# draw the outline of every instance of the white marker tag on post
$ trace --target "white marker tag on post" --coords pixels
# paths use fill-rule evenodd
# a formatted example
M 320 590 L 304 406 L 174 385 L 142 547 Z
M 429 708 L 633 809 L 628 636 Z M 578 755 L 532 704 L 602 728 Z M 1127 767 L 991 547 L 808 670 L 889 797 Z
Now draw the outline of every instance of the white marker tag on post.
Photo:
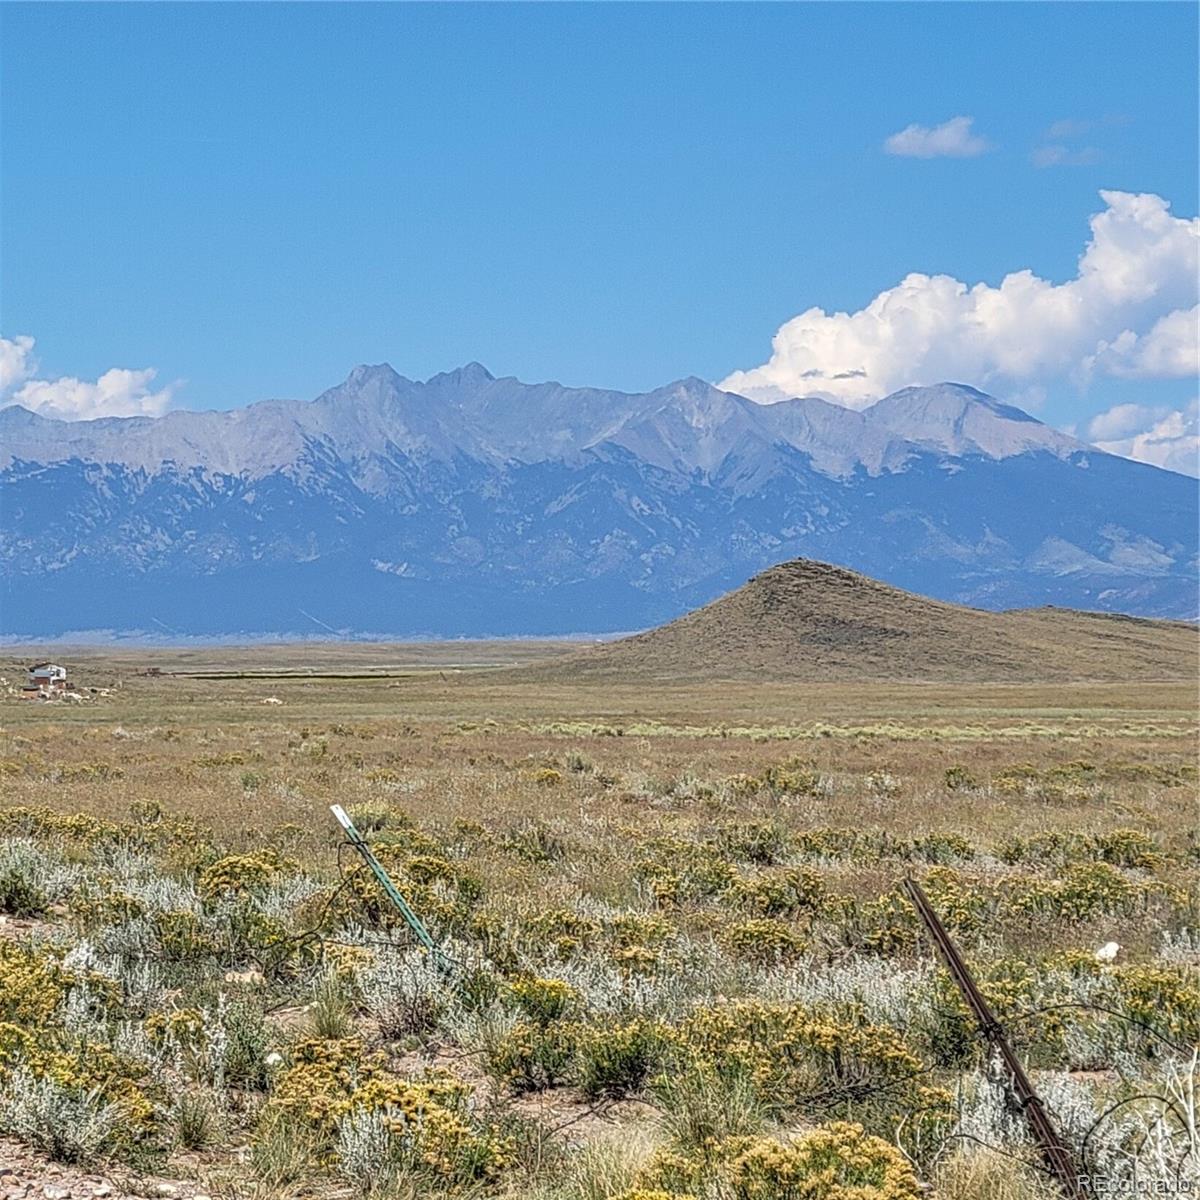
M 348 832 L 351 830 L 352 826 L 351 822 L 341 805 L 336 804 L 330 806 L 330 810 L 333 814 L 340 825 Z

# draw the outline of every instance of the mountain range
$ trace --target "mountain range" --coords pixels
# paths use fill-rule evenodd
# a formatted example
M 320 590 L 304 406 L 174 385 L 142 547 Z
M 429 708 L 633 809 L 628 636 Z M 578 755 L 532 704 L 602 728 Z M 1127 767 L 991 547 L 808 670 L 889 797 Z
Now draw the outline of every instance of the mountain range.
M 1044 604 L 1181 619 L 1197 616 L 1198 506 L 1194 479 L 1100 452 L 973 388 L 951 383 L 901 390 L 858 412 L 811 397 L 761 405 L 691 377 L 642 394 L 497 379 L 474 363 L 419 383 L 387 366 L 362 366 L 313 401 L 269 400 L 236 410 L 69 422 L 41 417 L 16 405 L 0 410 L 0 632 L 46 637 L 84 630 L 142 631 L 188 635 L 339 633 L 412 637 L 623 632 L 671 620 L 781 560 L 802 557 L 831 561 L 946 601 L 992 610 Z

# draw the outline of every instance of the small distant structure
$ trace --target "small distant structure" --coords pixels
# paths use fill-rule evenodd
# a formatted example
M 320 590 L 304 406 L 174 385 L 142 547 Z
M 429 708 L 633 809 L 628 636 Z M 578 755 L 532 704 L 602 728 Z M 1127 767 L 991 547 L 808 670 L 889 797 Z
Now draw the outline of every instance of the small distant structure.
M 28 680 L 22 691 L 27 698 L 45 697 L 58 697 L 66 694 L 68 686 L 66 668 L 50 662 L 40 662 L 30 667 L 28 671 Z

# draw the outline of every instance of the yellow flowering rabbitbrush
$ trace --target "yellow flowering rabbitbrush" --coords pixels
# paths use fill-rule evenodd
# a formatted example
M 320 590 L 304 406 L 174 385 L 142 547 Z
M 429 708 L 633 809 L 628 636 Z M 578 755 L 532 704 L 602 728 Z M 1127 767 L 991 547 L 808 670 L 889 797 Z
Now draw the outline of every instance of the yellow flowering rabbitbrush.
M 901 1152 L 883 1139 L 866 1133 L 860 1124 L 838 1121 L 816 1127 L 793 1142 L 765 1136 L 731 1136 L 719 1140 L 711 1139 L 689 1151 L 668 1147 L 659 1150 L 638 1178 L 644 1195 L 664 1194 L 671 1197 L 708 1193 L 714 1183 L 732 1200 L 916 1200 L 921 1193 L 914 1171 Z
M 724 1072 L 738 1072 L 750 1078 L 766 1103 L 777 1110 L 803 1109 L 808 1094 L 851 1100 L 887 1083 L 897 1088 L 915 1081 L 926 1068 L 895 1030 L 885 1026 L 846 1023 L 813 1013 L 798 1003 L 770 1003 L 754 999 L 697 1008 L 671 1035 L 677 1047 L 700 1064 Z

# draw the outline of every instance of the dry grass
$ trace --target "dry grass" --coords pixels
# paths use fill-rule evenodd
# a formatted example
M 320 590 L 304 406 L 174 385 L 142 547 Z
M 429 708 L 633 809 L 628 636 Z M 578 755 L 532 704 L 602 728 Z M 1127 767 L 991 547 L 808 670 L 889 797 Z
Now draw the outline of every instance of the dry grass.
M 783 859 L 814 871 L 827 891 L 865 904 L 885 894 L 902 875 L 930 867 L 912 848 L 922 838 L 966 839 L 977 857 L 954 866 L 972 886 L 1002 891 L 1009 879 L 1055 880 L 1056 867 L 1001 861 L 998 848 L 1010 840 L 1057 832 L 1096 839 L 1123 829 L 1139 834 L 1168 857 L 1151 870 L 1121 868 L 1123 878 L 1196 890 L 1196 696 L 1192 683 L 921 685 L 746 683 L 695 685 L 555 680 L 462 667 L 464 661 L 506 665 L 562 649 L 504 644 L 494 648 L 357 647 L 341 661 L 326 647 L 312 661 L 327 675 L 384 668 L 402 677 L 225 679 L 143 674 L 146 669 L 293 671 L 306 662 L 303 649 L 62 653 L 77 687 L 112 690 L 76 706 L 0 699 L 0 807 L 42 807 L 122 821 L 150 807 L 196 819 L 223 852 L 278 847 L 319 882 L 336 879 L 336 832 L 327 805 L 340 803 L 394 823 L 404 814 L 480 881 L 486 910 L 512 923 L 542 974 L 554 972 L 554 955 L 537 942 L 536 919 L 549 912 L 614 912 L 660 918 L 687 945 L 714 949 L 706 996 L 756 994 L 767 977 L 729 951 L 729 926 L 748 917 L 728 897 L 657 905 L 635 863 L 654 838 L 719 847 L 746 884 L 773 869 L 737 838 L 777 838 Z M 581 1120 L 589 1107 L 568 1087 L 551 1090 L 563 1129 L 537 1151 L 539 1197 L 606 1200 L 627 1185 L 673 1123 L 651 1131 L 644 1114 L 626 1119 L 641 1132 L 635 1146 L 624 1145 L 618 1118 Z M 1077 920 L 990 927 L 963 939 L 976 962 L 1082 952 L 1114 939 L 1127 962 L 1157 962 L 1164 930 L 1178 931 L 1179 913 L 1156 901 L 1123 911 L 1096 910 Z M 1030 1200 L 1041 1193 L 992 1159 L 950 1154 L 927 1176 L 944 1200 Z M 354 1027 L 373 1038 L 371 1022 L 309 985 L 299 996 L 272 980 L 277 1004 L 318 1003 L 298 1024 L 331 1036 Z M 225 1142 L 204 1151 L 206 1169 L 242 1196 L 260 1187 L 233 1158 L 239 1112 Z M 865 837 L 880 854 L 825 858 L 798 854 L 804 839 L 830 830 Z M 785 915 L 817 972 L 857 960 L 860 948 L 826 948 L 801 919 Z M 277 1131 L 260 1144 L 259 1157 L 309 1161 Z M 896 969 L 916 969 L 929 955 L 914 945 L 896 952 Z M 813 786 L 766 787 L 782 770 L 813 778 Z M 528 1098 L 508 1098 L 506 1112 L 537 1115 Z M 13 654 L 0 674 L 18 680 L 20 661 Z M 454 1053 L 477 1063 L 478 1045 L 458 1045 Z M 789 1138 L 805 1127 L 792 1115 L 779 1134 Z M 456 1027 L 434 1039 L 484 1037 Z
M 686 686 L 493 680 L 484 672 L 418 674 L 402 680 L 214 680 L 137 674 L 149 667 L 170 671 L 193 661 L 185 651 L 146 651 L 135 660 L 94 650 L 69 657 L 73 686 L 114 688 L 112 695 L 79 705 L 0 700 L 0 757 L 8 766 L 3 799 L 10 804 L 48 803 L 59 809 L 122 817 L 134 801 L 153 800 L 236 833 L 298 821 L 315 846 L 328 842 L 328 803 L 395 799 L 424 821 L 551 816 L 602 833 L 642 809 L 628 794 L 645 784 L 687 776 L 709 779 L 756 771 L 797 755 L 845 783 L 885 771 L 900 782 L 891 795 L 848 785 L 831 801 L 814 797 L 783 810 L 785 821 L 866 826 L 901 835 L 963 831 L 977 837 L 1046 827 L 1100 831 L 1138 820 L 1151 832 L 1179 842 L 1192 823 L 1177 791 L 1135 779 L 1139 770 L 1194 764 L 1197 729 L 1195 689 L 1191 684 L 985 685 L 710 684 Z M 1131 778 L 1101 787 L 1109 802 L 1081 790 L 1045 797 L 945 791 L 945 770 L 959 764 L 979 779 L 1021 762 L 1042 770 L 1081 759 Z M 533 783 L 533 769 L 575 754 L 595 767 L 552 791 Z M 234 668 L 241 652 L 206 652 L 206 667 Z M 679 822 L 678 805 L 653 803 L 656 821 Z M 0 664 L 0 676 L 19 680 L 22 659 Z M 289 648 L 280 657 L 292 669 L 300 652 Z M 390 646 L 378 652 L 387 661 L 404 661 Z M 611 788 L 596 787 L 597 775 L 619 781 Z M 761 815 L 748 800 L 742 815 Z
M 937 1193 L 940 1200 L 976 1200 L 985 1196 L 990 1200 L 1060 1200 L 1061 1190 L 1036 1171 L 1023 1167 L 1005 1155 L 984 1151 L 969 1157 L 959 1157 L 947 1163 L 937 1175 Z

